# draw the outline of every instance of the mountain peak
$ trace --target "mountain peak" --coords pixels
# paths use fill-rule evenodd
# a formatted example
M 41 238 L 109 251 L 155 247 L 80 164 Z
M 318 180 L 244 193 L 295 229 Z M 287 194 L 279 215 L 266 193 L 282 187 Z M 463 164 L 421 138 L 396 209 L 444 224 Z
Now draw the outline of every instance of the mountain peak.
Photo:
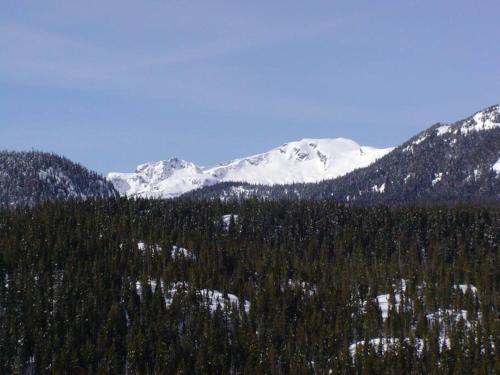
M 174 157 L 169 159 L 146 163 L 138 165 L 136 169 L 136 173 L 144 173 L 152 175 L 160 173 L 163 174 L 171 174 L 174 170 L 191 169 L 196 169 L 198 168 L 194 163 Z
M 134 173 L 109 173 L 108 177 L 122 195 L 149 197 L 173 197 L 197 188 L 225 181 L 235 181 L 266 185 L 284 184 L 299 182 L 315 182 L 340 176 L 345 174 L 355 169 L 365 167 L 392 150 L 392 148 L 380 149 L 360 145 L 354 141 L 344 138 L 319 139 L 305 138 L 300 140 L 286 143 L 267 152 L 229 161 L 210 167 L 202 168 L 190 162 L 175 158 L 139 165 Z
M 474 132 L 489 130 L 496 128 L 500 128 L 500 105 L 494 105 L 478 112 L 477 112 L 472 116 L 459 123 L 459 132 L 464 135 Z

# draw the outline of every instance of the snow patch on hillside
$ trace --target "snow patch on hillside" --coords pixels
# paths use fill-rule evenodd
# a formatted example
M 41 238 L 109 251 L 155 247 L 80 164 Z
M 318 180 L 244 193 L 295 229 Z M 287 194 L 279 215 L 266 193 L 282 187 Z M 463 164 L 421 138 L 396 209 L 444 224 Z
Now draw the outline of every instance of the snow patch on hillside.
M 440 351 L 451 347 L 451 341 L 450 337 L 452 330 L 461 327 L 468 331 L 476 329 L 481 319 L 481 312 L 477 312 L 476 316 L 462 308 L 439 308 L 435 311 L 427 312 L 425 317 L 429 325 L 436 327 L 439 332 L 438 343 Z M 391 337 L 376 337 L 366 341 L 362 340 L 353 342 L 349 347 L 349 353 L 353 358 L 361 348 L 368 346 L 379 355 L 384 355 L 387 351 L 395 349 L 403 345 L 413 344 L 418 356 L 423 353 L 424 344 L 428 346 L 428 342 L 419 337 L 407 338 L 402 339 Z M 403 306 L 404 296 L 407 289 L 406 280 L 401 279 L 398 283 L 394 284 L 393 299 L 391 300 L 390 294 L 386 294 L 378 295 L 375 299 L 380 309 L 382 318 L 385 325 L 392 309 L 397 313 L 402 312 L 402 308 L 407 307 L 409 312 L 414 309 L 414 305 L 411 299 L 407 298 L 407 303 Z M 474 296 L 478 296 L 478 290 L 473 284 L 454 284 L 451 288 L 463 294 L 470 293 Z M 417 285 L 417 297 L 419 300 L 423 298 L 423 289 L 427 287 L 425 281 L 422 285 Z M 416 334 L 416 326 L 413 322 L 411 331 Z M 363 302 L 363 309 L 365 313 L 368 301 Z M 490 340 L 491 349 L 495 348 L 493 340 Z M 481 350 L 484 352 L 485 348 Z
M 406 290 L 406 280 L 402 279 L 398 283 L 397 285 L 393 285 L 393 294 L 394 298 L 392 300 L 390 294 L 386 294 L 378 295 L 375 299 L 381 312 L 382 319 L 385 320 L 389 317 L 390 310 L 395 308 L 395 311 L 399 312 L 401 307 L 402 295 Z M 368 301 L 364 301 L 363 305 L 365 309 Z
M 436 129 L 438 137 L 439 136 L 443 136 L 445 134 L 450 132 L 451 128 L 452 127 L 448 125 L 444 125 L 442 126 L 441 126 Z
M 423 135 L 416 140 L 411 143 L 414 145 L 418 145 L 427 139 L 428 136 L 429 135 L 425 134 Z
M 301 281 L 292 279 L 288 279 L 287 286 L 291 289 L 296 289 L 300 290 L 309 296 L 313 296 L 316 293 L 317 289 L 315 285 L 305 281 Z M 281 287 L 283 292 L 285 288 Z
M 375 185 L 372 187 L 372 191 L 378 193 L 384 193 L 385 191 L 386 184 L 384 183 L 379 186 Z
M 246 300 L 241 301 L 236 295 L 229 293 L 224 293 L 217 290 L 207 289 L 194 290 L 203 304 L 213 313 L 218 309 L 225 310 L 229 309 L 234 306 L 239 309 L 243 309 L 244 313 L 249 313 L 251 306 L 250 302 Z M 187 293 L 189 286 L 187 282 L 178 282 L 170 283 L 166 289 L 164 283 L 164 282 L 160 280 L 160 288 L 164 298 L 166 307 L 169 308 L 172 304 L 175 297 L 181 293 Z M 136 289 L 137 293 L 142 300 L 143 297 L 145 284 L 140 281 L 136 281 Z M 155 293 L 158 283 L 156 280 L 149 279 L 146 284 L 151 288 L 152 293 Z
M 389 350 L 394 350 L 404 344 L 410 344 L 410 338 L 405 338 L 402 344 L 399 338 L 388 337 L 386 338 L 378 338 L 370 339 L 367 344 L 366 344 L 364 340 L 358 341 L 354 343 L 349 346 L 349 352 L 352 358 L 355 356 L 357 351 L 362 348 L 366 345 L 371 347 L 373 351 L 379 352 L 380 348 L 380 354 L 383 355 Z M 414 345 L 418 355 L 421 355 L 423 350 L 424 345 L 424 341 L 421 339 L 414 339 Z
M 497 128 L 500 128 L 500 104 L 487 110 L 483 111 L 477 113 L 468 120 L 461 126 L 460 130 L 461 134 L 466 135 L 472 132 L 476 132 L 490 130 Z
M 500 158 L 496 161 L 497 162 L 493 164 L 492 169 L 496 174 L 500 174 Z
M 427 314 L 426 317 L 430 324 L 432 325 L 436 324 L 441 327 L 441 331 L 446 331 L 446 325 L 452 325 L 457 324 L 462 321 L 467 328 L 471 328 L 471 324 L 467 318 L 469 313 L 465 310 L 440 309 L 433 313 Z
M 182 258 L 183 257 L 186 259 L 195 259 L 195 257 L 191 251 L 185 248 L 174 245 L 171 250 L 171 258 L 174 259 L 181 257 Z
M 475 296 L 477 296 L 478 292 L 478 288 L 473 285 L 469 284 L 455 284 L 454 286 L 453 284 L 453 289 L 458 290 L 460 290 L 462 294 L 466 294 L 469 291 L 471 293 Z
M 432 186 L 434 186 L 439 182 L 442 180 L 443 174 L 444 173 L 440 172 L 434 175 L 434 179 L 432 181 Z
M 145 242 L 141 241 L 140 240 L 137 244 L 137 248 L 141 253 L 145 252 L 146 248 L 146 246 Z
M 157 244 L 152 246 L 148 246 L 144 241 L 139 241 L 137 244 L 137 249 L 141 254 L 145 255 L 148 249 L 153 253 L 160 253 L 162 250 L 161 246 L 160 246 Z M 120 244 L 120 248 L 122 248 L 124 244 Z
M 250 309 L 250 301 L 243 301 L 240 306 L 240 301 L 238 297 L 233 294 L 227 293 L 225 296 L 221 291 L 206 289 L 200 290 L 200 294 L 206 304 L 209 308 L 212 313 L 216 311 L 219 308 L 223 310 L 232 307 L 230 306 L 243 307 L 245 313 L 249 313 Z
M 194 254 L 189 250 L 183 247 L 177 246 L 178 245 L 173 245 L 170 252 L 171 258 L 174 259 L 181 257 L 188 259 L 195 259 Z M 137 244 L 137 248 L 140 253 L 144 255 L 146 254 L 148 249 L 154 254 L 158 254 L 162 252 L 162 248 L 159 244 L 151 245 L 146 244 L 144 241 L 139 241 Z M 121 248 L 123 247 L 123 243 L 120 247 Z

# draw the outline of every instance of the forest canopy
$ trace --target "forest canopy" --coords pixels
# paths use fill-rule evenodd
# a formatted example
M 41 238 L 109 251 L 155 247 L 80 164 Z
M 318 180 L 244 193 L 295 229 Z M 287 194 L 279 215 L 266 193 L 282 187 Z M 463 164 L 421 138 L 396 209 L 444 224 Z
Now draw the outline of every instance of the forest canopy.
M 145 374 L 403 374 L 491 374 L 499 372 L 499 274 L 500 212 L 499 208 L 455 207 L 349 208 L 330 202 L 266 202 L 251 200 L 239 202 L 172 200 L 168 201 L 113 199 L 45 204 L 0 213 L 0 373 Z

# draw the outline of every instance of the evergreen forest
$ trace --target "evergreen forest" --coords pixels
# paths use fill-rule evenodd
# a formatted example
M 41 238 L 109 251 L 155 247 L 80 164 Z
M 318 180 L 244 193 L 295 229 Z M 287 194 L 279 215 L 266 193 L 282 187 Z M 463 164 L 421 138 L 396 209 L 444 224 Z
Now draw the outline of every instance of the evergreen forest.
M 0 212 L 0 374 L 359 374 L 500 374 L 500 273 L 498 247 L 500 240 L 500 209 L 496 207 L 346 207 L 333 202 L 244 200 L 239 202 L 176 200 L 110 199 L 52 202 Z

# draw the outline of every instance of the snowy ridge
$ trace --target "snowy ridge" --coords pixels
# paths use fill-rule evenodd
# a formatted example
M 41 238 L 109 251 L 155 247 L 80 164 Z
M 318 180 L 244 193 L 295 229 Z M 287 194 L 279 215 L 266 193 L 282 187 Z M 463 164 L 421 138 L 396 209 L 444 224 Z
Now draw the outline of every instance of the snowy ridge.
M 361 146 L 352 140 L 341 138 L 333 139 L 303 139 L 299 141 L 287 143 L 264 153 L 234 160 L 209 167 L 201 167 L 189 162 L 175 158 L 167 160 L 143 164 L 138 166 L 135 172 L 131 173 L 111 172 L 107 177 L 113 184 L 120 194 L 133 197 L 156 198 L 172 198 L 192 190 L 220 182 L 231 181 L 265 185 L 318 182 L 327 179 L 332 179 L 346 174 L 356 169 L 365 167 L 390 152 L 392 148 L 379 149 L 367 146 Z
M 500 105 L 496 105 L 487 109 L 483 111 L 478 112 L 465 122 L 465 124 L 460 128 L 460 132 L 465 135 L 471 132 L 478 131 L 482 131 L 500 128 Z
M 204 173 L 201 168 L 190 162 L 185 161 L 175 158 L 171 159 L 150 163 L 140 164 L 133 173 L 119 173 L 113 172 L 108 174 L 107 178 L 111 181 L 121 196 L 125 195 L 138 197 L 157 198 L 170 198 L 178 196 L 188 191 L 210 184 L 218 182 L 210 176 Z
M 471 134 L 500 128 L 500 105 L 496 105 L 478 112 L 466 119 L 452 124 L 440 124 L 422 132 L 413 138 L 401 151 L 414 153 L 414 147 L 419 145 L 428 140 L 432 133 L 434 133 L 439 137 L 443 137 L 448 139 L 451 147 L 457 142 L 456 137 L 459 136 L 467 136 Z
M 449 124 L 439 126 L 435 129 L 437 136 L 456 135 L 467 135 L 474 132 L 486 131 L 498 128 L 500 128 L 500 105 L 496 105 L 475 113 L 475 114 L 467 119 L 458 123 L 457 125 Z

